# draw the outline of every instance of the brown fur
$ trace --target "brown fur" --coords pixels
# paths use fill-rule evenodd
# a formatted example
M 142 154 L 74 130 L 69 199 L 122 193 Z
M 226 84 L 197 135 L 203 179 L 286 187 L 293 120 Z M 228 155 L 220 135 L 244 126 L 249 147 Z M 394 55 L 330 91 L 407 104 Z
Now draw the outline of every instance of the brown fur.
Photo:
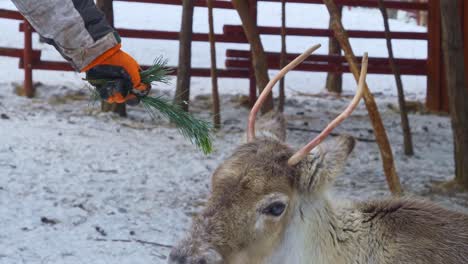
M 378 229 L 382 234 L 383 239 L 379 242 L 385 246 L 389 252 L 393 252 L 389 258 L 393 260 L 387 263 L 412 263 L 416 264 L 439 263 L 449 264 L 464 263 L 468 263 L 468 216 L 460 213 L 449 210 L 429 202 L 415 199 L 391 199 L 368 202 L 361 202 L 356 205 L 363 215 L 363 222 L 368 224 L 369 230 Z
M 292 155 L 293 151 L 279 141 L 260 140 L 243 145 L 236 150 L 233 155 L 216 170 L 212 178 L 212 193 L 205 210 L 194 221 L 192 232 L 193 237 L 197 237 L 207 244 L 217 245 L 216 250 L 224 256 L 229 256 L 229 252 L 237 252 L 244 249 L 255 240 L 260 238 L 252 235 L 255 231 L 244 227 L 254 225 L 254 215 L 257 210 L 252 202 L 260 199 L 266 194 L 271 192 L 292 193 L 294 189 L 294 181 L 298 173 L 297 169 L 287 166 L 287 160 Z M 281 225 L 272 225 L 272 229 Z
M 296 166 L 288 166 L 287 161 L 294 151 L 279 141 L 283 134 L 266 131 L 258 135 L 270 135 L 271 139 L 261 138 L 238 147 L 231 156 L 218 167 L 212 177 L 212 191 L 206 207 L 194 220 L 189 236 L 178 244 L 171 253 L 169 262 L 179 264 L 238 264 L 286 263 L 299 264 L 305 263 L 324 264 L 414 264 L 439 263 L 450 264 L 468 263 L 468 216 L 442 208 L 434 204 L 413 199 L 392 199 L 354 203 L 340 203 L 328 197 L 327 190 L 344 166 L 347 158 L 354 146 L 354 140 L 350 137 L 343 136 L 321 144 L 304 160 Z M 280 216 L 269 215 L 265 209 L 278 202 L 285 204 L 285 209 Z M 273 117 L 278 122 L 285 119 Z M 286 127 L 282 125 L 273 126 L 269 127 Z

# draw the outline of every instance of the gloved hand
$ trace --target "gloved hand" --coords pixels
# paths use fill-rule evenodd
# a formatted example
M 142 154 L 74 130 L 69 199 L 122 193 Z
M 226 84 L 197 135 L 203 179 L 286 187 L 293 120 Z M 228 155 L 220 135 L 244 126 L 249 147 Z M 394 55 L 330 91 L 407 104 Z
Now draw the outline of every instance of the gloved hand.
M 80 71 L 82 72 L 86 72 L 86 80 L 103 80 L 105 81 L 94 82 L 90 81 L 91 84 L 96 87 L 102 99 L 107 101 L 109 103 L 125 103 L 132 105 L 138 104 L 139 100 L 137 96 L 142 96 L 147 95 L 151 87 L 149 84 L 141 83 L 140 72 L 140 67 L 136 61 L 129 55 L 121 50 L 121 44 L 118 44 L 98 57 L 90 64 Z

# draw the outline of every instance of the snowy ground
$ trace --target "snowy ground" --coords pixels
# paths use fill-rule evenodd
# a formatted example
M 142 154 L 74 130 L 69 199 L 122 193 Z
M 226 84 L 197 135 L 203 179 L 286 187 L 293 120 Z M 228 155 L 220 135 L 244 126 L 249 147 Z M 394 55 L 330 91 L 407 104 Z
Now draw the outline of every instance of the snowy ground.
M 202 207 L 209 190 L 209 178 L 213 171 L 238 143 L 244 131 L 247 110 L 238 104 L 238 97 L 225 95 L 223 105 L 224 128 L 215 137 L 216 152 L 205 157 L 183 139 L 165 122 L 152 123 L 141 108 L 133 108 L 128 119 L 121 119 L 109 114 L 100 113 L 89 103 L 88 94 L 64 87 L 40 86 L 41 95 L 33 101 L 13 95 L 11 86 L 1 85 L 0 89 L 4 92 L 0 100 L 0 176 L 0 263 L 164 263 L 170 248 L 189 226 L 191 215 Z M 394 151 L 399 175 L 406 191 L 411 194 L 422 195 L 458 210 L 468 210 L 468 199 L 465 195 L 439 196 L 431 194 L 430 187 L 433 181 L 447 180 L 453 177 L 452 147 L 449 120 L 445 117 L 415 114 L 410 116 L 416 152 L 413 158 L 404 157 L 402 153 L 399 115 L 387 107 L 388 98 L 379 98 L 379 104 Z M 344 174 L 337 182 L 335 190 L 338 196 L 358 199 L 388 195 L 377 147 L 373 142 L 359 141 Z M 349 99 L 298 97 L 287 101 L 287 115 L 290 127 L 319 129 L 345 105 Z M 337 133 L 346 133 L 365 139 L 373 139 L 372 131 L 362 106 L 350 119 L 337 129 Z M 208 118 L 209 106 L 206 97 L 198 96 L 191 107 L 199 116 Z M 290 130 L 288 142 L 295 147 L 312 137 L 314 133 Z
M 209 179 L 213 171 L 238 144 L 244 132 L 247 110 L 240 105 L 239 94 L 247 91 L 247 81 L 224 79 L 219 83 L 223 96 L 223 129 L 215 135 L 215 153 L 205 157 L 177 134 L 175 129 L 163 121 L 152 122 L 141 108 L 130 108 L 128 120 L 100 112 L 93 106 L 78 74 L 56 72 L 34 71 L 35 80 L 46 84 L 38 87 L 38 97 L 31 100 L 16 96 L 11 83 L 22 79 L 22 72 L 17 69 L 17 59 L 0 58 L 0 263 L 71 263 L 164 263 L 170 248 L 190 225 L 190 217 L 202 207 L 209 190 Z M 468 211 L 468 196 L 461 194 L 444 196 L 431 193 L 432 182 L 450 180 L 453 176 L 452 146 L 450 124 L 448 117 L 415 113 L 410 116 L 416 155 L 406 158 L 401 151 L 402 138 L 399 125 L 399 115 L 388 106 L 396 103 L 392 76 L 369 75 L 369 83 L 377 98 L 395 156 L 398 173 L 407 193 L 426 197 L 457 210 Z M 322 91 L 325 74 L 293 73 L 287 77 L 288 97 L 286 112 L 289 124 L 288 141 L 292 146 L 299 146 L 316 134 L 296 129 L 320 129 L 346 105 L 348 98 L 299 96 L 297 91 L 312 94 Z M 338 196 L 359 199 L 388 195 L 377 146 L 368 140 L 360 140 L 344 173 L 335 185 L 334 191 Z M 116 22 L 119 27 L 155 28 L 177 30 L 179 25 L 180 8 L 171 6 L 132 4 L 116 2 Z M 173 65 L 177 60 L 177 42 L 132 40 L 126 39 L 123 46 L 143 63 L 150 63 L 152 58 L 164 53 Z M 303 6 L 292 4 L 288 6 L 289 26 L 327 27 L 328 17 L 324 8 L 317 5 Z M 352 9 L 344 12 L 345 25 L 349 28 L 382 29 L 380 14 L 375 10 Z M 373 133 L 362 104 L 357 112 L 335 131 L 364 139 L 373 139 Z M 193 98 L 191 108 L 198 117 L 209 119 L 210 105 L 205 94 L 210 90 L 209 79 L 193 78 L 192 83 Z M 395 50 L 398 57 L 425 58 L 427 51 L 425 42 L 395 41 Z M 2 31 L 0 46 L 20 47 L 22 42 L 21 35 L 17 34 L 17 22 L 0 20 Z M 386 53 L 383 41 L 367 40 L 352 40 L 357 54 L 367 50 L 371 55 L 383 57 Z M 411 99 L 424 99 L 426 83 L 423 77 L 405 77 L 405 88 Z M 290 51 L 300 52 L 307 46 L 317 43 L 326 44 L 326 38 L 288 38 Z M 269 12 L 258 14 L 261 25 L 279 25 L 279 4 L 268 4 Z M 194 66 L 207 66 L 210 59 L 206 44 L 194 43 Z M 220 33 L 222 24 L 239 23 L 234 12 L 226 10 L 216 10 L 217 29 Z M 197 8 L 195 14 L 195 30 L 206 33 L 206 10 Z M 391 25 L 399 30 L 425 30 L 414 25 L 392 20 Z M 50 59 L 60 59 L 50 46 L 35 44 Z M 277 49 L 280 41 L 272 37 L 264 37 L 267 50 Z M 350 95 L 356 84 L 347 74 L 344 80 L 345 93 Z M 223 66 L 224 49 L 240 45 L 220 45 L 218 63 Z M 14 8 L 10 1 L 0 0 L 0 7 Z M 164 92 L 173 91 L 173 85 L 160 87 Z

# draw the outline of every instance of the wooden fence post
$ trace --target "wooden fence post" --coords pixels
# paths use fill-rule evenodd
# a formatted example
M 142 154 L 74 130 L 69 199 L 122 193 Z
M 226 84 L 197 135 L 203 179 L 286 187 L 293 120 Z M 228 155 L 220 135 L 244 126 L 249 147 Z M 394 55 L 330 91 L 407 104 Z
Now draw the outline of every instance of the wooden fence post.
M 25 95 L 31 99 L 34 95 L 35 91 L 34 90 L 32 76 L 32 30 L 31 26 L 27 20 L 24 20 L 24 46 L 23 53 L 24 75 L 24 84 L 23 82 L 24 87 Z
M 253 64 L 250 64 L 249 69 L 249 104 L 252 108 L 256 101 L 257 97 L 257 89 L 256 84 L 255 71 L 252 65 Z M 250 14 L 254 19 L 256 26 L 257 24 L 257 0 L 248 0 L 249 6 Z M 250 56 L 250 61 L 254 60 L 253 59 L 251 55 Z
M 402 195 L 402 190 L 399 178 L 396 171 L 391 147 L 377 105 L 371 92 L 366 83 L 364 87 L 363 97 L 375 135 L 375 138 L 379 147 L 384 171 L 390 191 L 395 195 Z M 323 0 L 330 14 L 332 20 L 331 27 L 337 40 L 339 41 L 351 71 L 357 82 L 359 78 L 359 66 L 351 46 L 348 35 L 344 28 L 336 5 L 334 0 Z
M 428 57 L 427 88 L 426 107 L 430 110 L 440 112 L 448 112 L 449 110 L 448 94 L 445 76 L 445 71 L 443 63 L 441 29 L 440 0 L 430 0 L 428 3 Z
M 440 111 L 442 107 L 441 99 L 443 98 L 442 92 L 443 80 L 442 69 L 441 36 L 441 20 L 439 6 L 440 8 L 439 0 L 430 0 L 428 3 L 428 57 L 427 63 L 428 67 L 426 102 L 426 107 L 431 110 L 436 111 Z
M 461 5 L 462 5 L 460 9 L 461 11 L 463 35 L 464 51 L 464 55 L 465 71 L 465 80 L 468 85 L 468 4 L 464 1 L 460 1 Z M 468 90 L 468 86 L 467 84 L 467 88 Z

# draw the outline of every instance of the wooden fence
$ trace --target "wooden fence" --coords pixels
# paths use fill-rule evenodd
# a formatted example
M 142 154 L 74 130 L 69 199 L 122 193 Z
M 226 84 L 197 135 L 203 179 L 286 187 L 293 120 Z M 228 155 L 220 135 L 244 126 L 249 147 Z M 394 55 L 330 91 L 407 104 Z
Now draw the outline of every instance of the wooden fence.
M 444 110 L 443 97 L 444 87 L 440 76 L 441 68 L 440 35 L 440 20 L 437 16 L 439 12 L 438 7 L 438 0 L 428 0 L 428 3 L 421 3 L 390 1 L 385 1 L 385 7 L 404 10 L 429 11 L 428 33 L 414 32 L 402 32 L 392 31 L 391 36 L 395 39 L 428 40 L 428 59 L 397 59 L 396 63 L 400 66 L 402 74 L 428 76 L 427 103 L 432 110 Z M 24 69 L 25 77 L 24 87 L 28 96 L 33 96 L 32 73 L 34 69 L 64 71 L 69 71 L 73 70 L 67 62 L 48 61 L 41 59 L 41 51 L 33 50 L 31 37 L 34 31 L 27 21 L 18 12 L 0 9 L 0 18 L 22 20 L 19 30 L 24 34 L 24 49 L 0 48 L 0 56 L 11 56 L 20 58 L 19 67 Z M 250 52 L 246 50 L 226 50 L 226 69 L 218 69 L 218 76 L 228 78 L 250 78 L 250 87 L 249 92 L 252 103 L 256 98 L 255 79 L 250 61 Z M 344 57 L 333 55 L 313 55 L 305 63 L 296 69 L 301 71 L 324 72 L 349 72 L 347 63 Z M 168 40 L 179 40 L 179 32 L 155 30 L 140 30 L 125 28 L 116 28 L 122 38 L 132 38 Z M 222 34 L 215 34 L 215 42 L 232 43 L 248 43 L 243 31 L 241 25 L 224 25 Z M 288 27 L 285 33 L 289 36 L 331 37 L 334 34 L 330 29 L 303 28 L 297 28 Z M 377 74 L 392 74 L 387 58 L 370 58 L 369 72 Z M 378 2 L 374 0 L 335 0 L 338 5 L 361 7 L 378 7 Z M 383 31 L 370 31 L 350 30 L 349 35 L 353 38 L 362 38 L 383 39 L 385 36 Z M 113 0 L 118 1 L 174 5 L 181 5 L 181 0 Z M 267 54 L 269 68 L 274 69 L 279 68 L 279 53 L 271 52 Z M 270 35 L 280 35 L 281 28 L 273 27 L 259 26 L 259 34 Z M 210 68 L 191 68 L 191 75 L 197 77 L 210 77 Z M 230 1 L 214 0 L 213 7 L 219 9 L 234 9 Z M 280 2 L 280 0 L 248 0 L 250 4 L 252 15 L 256 17 L 257 9 L 257 2 Z M 208 42 L 208 34 L 194 32 L 192 41 Z M 322 4 L 322 0 L 287 0 L 287 3 Z M 206 0 L 193 0 L 196 8 L 207 8 Z M 288 58 L 293 58 L 297 54 L 288 54 Z M 176 67 L 173 74 L 177 73 Z

